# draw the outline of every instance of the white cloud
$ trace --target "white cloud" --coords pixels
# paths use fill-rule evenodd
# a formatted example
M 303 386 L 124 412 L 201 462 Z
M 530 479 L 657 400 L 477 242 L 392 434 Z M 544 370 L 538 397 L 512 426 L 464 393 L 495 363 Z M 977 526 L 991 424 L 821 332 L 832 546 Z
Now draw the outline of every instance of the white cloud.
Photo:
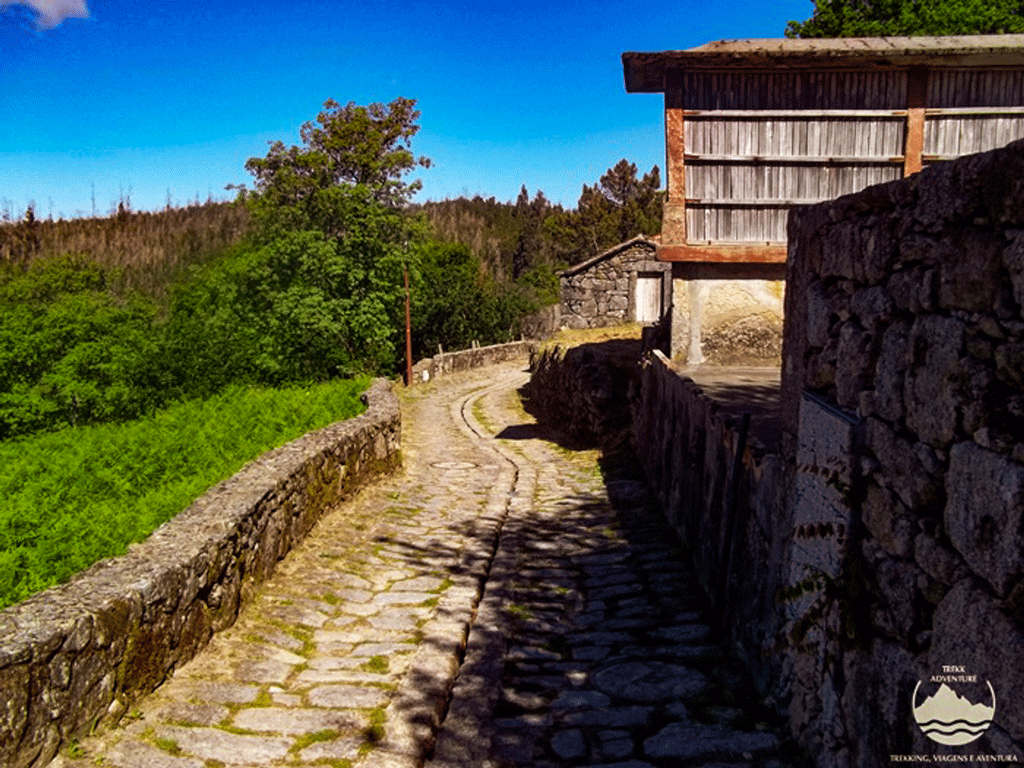
M 70 17 L 77 18 L 89 18 L 89 12 L 84 0 L 0 0 L 0 6 L 19 4 L 28 6 L 38 14 L 37 22 L 40 27 L 46 29 L 56 27 L 65 19 Z

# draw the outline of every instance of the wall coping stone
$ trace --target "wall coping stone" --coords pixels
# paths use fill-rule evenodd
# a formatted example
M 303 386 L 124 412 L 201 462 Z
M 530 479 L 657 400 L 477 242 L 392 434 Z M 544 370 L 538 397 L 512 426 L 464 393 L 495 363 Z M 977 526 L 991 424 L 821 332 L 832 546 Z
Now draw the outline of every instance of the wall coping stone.
M 480 347 L 476 346 L 469 349 L 450 352 L 442 352 L 430 358 L 426 358 L 416 363 L 413 368 L 413 383 L 421 383 L 443 375 L 497 363 L 510 361 L 518 357 L 528 357 L 537 346 L 536 342 L 528 340 L 511 342 Z

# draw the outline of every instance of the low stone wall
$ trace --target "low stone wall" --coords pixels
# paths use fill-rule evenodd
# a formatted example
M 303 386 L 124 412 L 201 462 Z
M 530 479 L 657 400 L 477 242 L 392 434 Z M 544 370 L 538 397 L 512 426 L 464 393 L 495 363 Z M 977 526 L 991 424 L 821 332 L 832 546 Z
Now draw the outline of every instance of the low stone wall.
M 136 698 L 156 688 L 175 669 L 203 648 L 213 633 L 232 624 L 241 606 L 293 545 L 311 529 L 323 512 L 372 476 L 399 464 L 400 412 L 388 382 L 377 380 L 364 397 L 369 407 L 365 414 L 307 435 L 265 454 L 214 488 L 123 556 L 99 563 L 68 582 L 0 612 L 0 765 L 21 768 L 44 766 L 55 755 L 61 744 L 99 721 L 116 721 Z
M 577 448 L 615 445 L 628 435 L 630 422 L 629 399 L 634 388 L 642 346 L 640 340 L 612 340 L 604 342 L 578 345 L 567 349 L 555 346 L 531 357 L 530 365 L 531 379 L 524 389 L 527 410 L 540 420 L 557 426 L 565 441 Z
M 785 502 L 787 473 L 782 457 L 769 452 L 750 434 L 740 446 L 740 421 L 720 415 L 718 405 L 658 350 L 643 365 L 638 392 L 632 403 L 633 432 L 639 459 L 668 519 L 692 554 L 696 571 L 719 620 L 751 672 L 761 694 L 782 709 L 787 698 L 780 686 L 783 657 L 777 652 L 776 639 L 785 619 L 777 599 L 784 582 L 789 554 L 790 526 Z
M 535 347 L 535 343 L 530 341 L 518 341 L 508 343 L 479 347 L 453 352 L 441 353 L 431 358 L 427 358 L 416 363 L 413 368 L 413 382 L 425 382 L 440 376 L 497 363 L 511 361 L 521 358 L 526 359 Z
M 791 634 L 792 725 L 821 765 L 889 766 L 891 755 L 1009 755 L 1024 763 L 1024 701 L 1018 693 L 1024 680 L 1024 186 L 1024 141 L 1002 149 L 928 167 L 915 176 L 791 213 L 783 388 L 784 447 L 797 468 L 795 505 L 800 506 L 813 485 L 832 498 L 798 526 L 802 548 L 813 555 L 792 578 L 792 587 L 810 587 L 814 601 L 793 603 Z M 950 687 L 974 703 L 988 706 L 994 690 L 994 721 L 977 740 L 962 746 L 942 746 L 916 724 L 914 708 L 938 693 L 938 679 L 952 670 Z M 977 677 L 972 689 L 958 685 L 964 675 Z

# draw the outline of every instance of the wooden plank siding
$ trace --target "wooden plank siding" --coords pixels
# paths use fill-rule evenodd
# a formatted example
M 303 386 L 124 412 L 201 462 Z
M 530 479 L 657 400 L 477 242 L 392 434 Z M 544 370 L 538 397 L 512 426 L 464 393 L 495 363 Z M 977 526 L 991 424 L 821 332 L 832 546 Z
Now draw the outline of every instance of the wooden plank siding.
M 665 72 L 668 173 L 668 206 L 659 258 L 671 260 L 773 261 L 783 257 L 788 210 L 793 206 L 830 199 L 916 172 L 924 164 L 999 147 L 1024 136 L 1024 71 L 1017 69 L 930 69 L 919 65 L 875 69 L 711 70 L 690 69 Z

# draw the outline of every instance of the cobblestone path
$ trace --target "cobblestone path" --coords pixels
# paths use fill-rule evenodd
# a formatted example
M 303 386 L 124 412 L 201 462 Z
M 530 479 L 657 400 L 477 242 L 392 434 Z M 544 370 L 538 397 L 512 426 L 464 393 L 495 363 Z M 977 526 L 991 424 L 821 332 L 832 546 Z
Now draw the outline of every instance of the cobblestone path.
M 501 365 L 438 380 L 403 395 L 403 471 L 376 483 L 330 513 L 284 561 L 235 623 L 114 728 L 83 741 L 58 757 L 50 768 L 196 768 L 330 765 L 372 768 L 483 766 L 597 766 L 635 768 L 679 766 L 784 768 L 785 745 L 763 720 L 740 665 L 722 650 L 707 622 L 698 588 L 670 532 L 652 510 L 642 482 L 626 479 L 602 480 L 595 452 L 571 452 L 557 447 L 520 407 L 516 391 L 528 378 L 521 365 Z

